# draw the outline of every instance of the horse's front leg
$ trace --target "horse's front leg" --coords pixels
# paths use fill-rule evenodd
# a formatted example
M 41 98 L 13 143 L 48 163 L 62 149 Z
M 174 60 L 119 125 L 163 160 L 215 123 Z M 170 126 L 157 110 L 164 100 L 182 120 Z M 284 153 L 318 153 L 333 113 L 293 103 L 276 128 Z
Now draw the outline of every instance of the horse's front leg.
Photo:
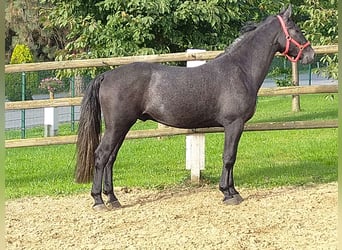
M 236 159 L 238 145 L 244 126 L 243 120 L 238 119 L 226 126 L 225 127 L 225 137 L 223 157 L 223 162 L 222 173 L 220 182 L 219 187 L 220 191 L 224 194 L 224 200 L 223 198 L 224 203 L 229 205 L 234 204 L 240 204 L 243 200 L 234 186 L 233 169 Z

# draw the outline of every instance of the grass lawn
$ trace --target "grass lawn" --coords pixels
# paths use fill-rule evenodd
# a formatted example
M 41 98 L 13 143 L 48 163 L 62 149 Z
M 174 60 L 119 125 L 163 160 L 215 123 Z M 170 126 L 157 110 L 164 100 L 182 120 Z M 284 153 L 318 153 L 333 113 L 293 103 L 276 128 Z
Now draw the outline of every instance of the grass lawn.
M 244 132 L 240 142 L 237 161 L 234 169 L 236 185 L 242 187 L 268 187 L 337 181 L 337 129 L 317 129 L 311 130 L 252 132 Z M 5 190 L 6 199 L 28 196 L 55 195 L 65 195 L 82 192 L 90 192 L 91 184 L 75 184 L 73 178 L 75 159 L 75 145 L 52 146 L 6 149 Z M 115 186 L 141 187 L 148 188 L 160 188 L 178 185 L 187 185 L 191 173 L 185 169 L 185 136 L 174 136 L 159 140 L 154 138 L 125 141 L 119 153 L 114 170 Z M 302 111 L 298 113 L 291 112 L 291 97 L 287 96 L 271 97 L 259 97 L 256 114 L 250 122 L 337 119 L 338 102 L 336 94 L 334 99 L 326 95 L 302 95 L 301 100 Z M 217 185 L 220 177 L 222 164 L 221 158 L 224 138 L 222 133 L 206 134 L 206 168 L 202 173 L 203 181 L 210 184 Z M 138 122 L 133 129 L 146 129 L 157 127 L 156 123 L 150 122 Z M 31 137 L 43 136 L 43 128 L 36 128 L 27 133 Z M 60 135 L 72 134 L 70 126 L 61 126 Z M 6 131 L 6 138 L 14 138 L 19 131 Z

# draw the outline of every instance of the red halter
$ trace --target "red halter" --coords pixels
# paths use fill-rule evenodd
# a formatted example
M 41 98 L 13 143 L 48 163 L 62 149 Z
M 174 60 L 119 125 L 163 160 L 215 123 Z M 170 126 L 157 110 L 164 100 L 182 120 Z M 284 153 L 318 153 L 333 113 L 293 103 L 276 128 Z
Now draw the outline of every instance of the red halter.
M 303 45 L 300 44 L 290 36 L 287 29 L 284 21 L 280 15 L 276 15 L 279 20 L 282 27 L 284 33 L 286 37 L 286 46 L 285 50 L 282 54 L 287 57 L 290 61 L 295 62 L 297 62 L 299 59 L 304 49 L 310 45 L 310 42 L 308 41 Z M 296 45 L 299 49 L 299 51 L 298 55 L 294 58 L 288 55 L 288 53 L 290 45 L 291 42 Z

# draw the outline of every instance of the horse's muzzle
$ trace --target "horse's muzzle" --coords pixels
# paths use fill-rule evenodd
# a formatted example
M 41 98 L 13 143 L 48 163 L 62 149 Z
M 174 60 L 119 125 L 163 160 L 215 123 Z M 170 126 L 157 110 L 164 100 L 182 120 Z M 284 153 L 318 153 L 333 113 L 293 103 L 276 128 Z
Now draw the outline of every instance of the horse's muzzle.
M 303 51 L 303 53 L 300 59 L 300 62 L 303 64 L 309 64 L 313 62 L 314 61 L 315 53 L 312 47 L 310 46 L 306 48 Z

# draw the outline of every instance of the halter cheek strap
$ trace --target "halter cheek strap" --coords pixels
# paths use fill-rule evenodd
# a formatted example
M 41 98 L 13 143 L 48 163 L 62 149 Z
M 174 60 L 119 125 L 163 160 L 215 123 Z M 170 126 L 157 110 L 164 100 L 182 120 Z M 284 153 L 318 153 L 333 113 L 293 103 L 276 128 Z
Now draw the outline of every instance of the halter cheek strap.
M 284 33 L 286 38 L 286 46 L 284 51 L 282 54 L 287 57 L 290 61 L 295 62 L 297 62 L 302 54 L 304 49 L 310 45 L 310 43 L 308 40 L 306 43 L 302 45 L 299 43 L 289 35 L 289 33 L 287 29 L 284 21 L 280 15 L 277 15 L 278 20 L 279 20 Z M 288 55 L 289 48 L 291 43 L 292 43 L 299 48 L 299 50 L 298 55 L 294 58 Z

